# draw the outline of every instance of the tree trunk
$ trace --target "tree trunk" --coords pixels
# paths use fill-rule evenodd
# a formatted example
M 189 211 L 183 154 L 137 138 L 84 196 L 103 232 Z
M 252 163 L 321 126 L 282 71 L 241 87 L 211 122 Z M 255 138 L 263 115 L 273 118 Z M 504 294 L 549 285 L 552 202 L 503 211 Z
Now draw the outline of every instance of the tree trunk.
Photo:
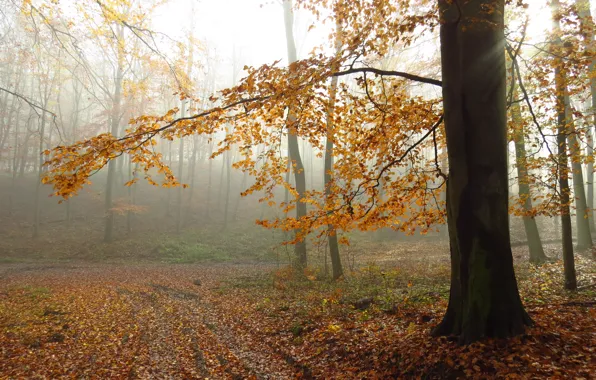
M 79 122 L 80 117 L 81 93 L 81 89 L 78 81 L 74 79 L 73 83 L 74 105 L 71 115 L 70 120 L 71 127 L 69 139 L 74 144 L 77 140 L 77 130 Z M 73 202 L 72 198 L 66 199 L 66 217 L 67 225 L 71 225 L 73 210 Z
M 458 335 L 461 343 L 469 343 L 485 337 L 505 338 L 523 333 L 526 326 L 532 323 L 521 302 L 514 272 L 508 221 L 508 193 L 504 37 L 504 0 L 479 0 L 460 4 L 444 1 L 439 2 L 442 19 L 440 32 L 445 123 L 449 160 L 448 199 L 448 220 L 451 255 L 451 286 L 449 304 L 443 320 L 432 332 L 436 335 Z
M 333 154 L 335 134 L 334 131 L 334 113 L 336 92 L 337 92 L 338 77 L 335 76 L 331 79 L 329 104 L 327 114 L 327 131 L 324 164 L 324 184 L 326 201 L 328 209 L 332 209 L 333 192 L 331 187 L 332 183 L 333 167 Z M 332 278 L 335 280 L 341 277 L 343 273 L 336 229 L 332 223 L 329 223 L 327 230 L 329 249 L 332 267 Z M 340 32 L 340 24 L 337 22 L 336 33 L 336 58 L 340 53 L 341 41 L 339 36 Z M 312 154 L 311 156 L 311 164 L 312 162 Z
M 178 177 L 178 181 L 180 185 L 177 190 L 176 220 L 176 233 L 180 233 L 182 225 L 182 217 L 183 195 L 183 188 L 182 184 L 183 180 L 184 162 L 184 137 L 180 137 L 179 152 L 178 159 L 179 157 Z M 186 107 L 188 103 L 188 100 L 183 100 L 181 106 L 181 116 L 183 119 L 186 115 Z
M 575 2 L 580 21 L 580 29 L 584 35 L 585 44 L 587 49 L 593 49 L 594 41 L 595 27 L 591 13 L 589 0 L 576 0 Z M 593 157 L 594 153 L 593 145 L 594 141 L 594 131 L 596 124 L 596 57 L 590 62 L 589 69 L 591 100 L 591 111 L 593 114 L 593 125 L 587 130 L 587 157 Z M 589 160 L 587 164 L 587 206 L 589 210 L 589 222 L 591 231 L 596 231 L 595 214 L 593 210 L 594 206 L 594 168 L 593 161 Z
M 224 198 L 223 221 L 222 230 L 225 230 L 227 227 L 229 208 L 229 199 L 231 179 L 230 175 L 231 167 L 231 153 L 228 149 L 224 154 L 222 158 L 222 168 L 220 178 L 220 184 L 218 194 L 218 209 L 220 205 L 220 199 L 223 192 Z M 229 126 L 226 126 L 226 138 L 231 132 Z M 224 169 L 225 171 L 225 186 L 224 183 Z
M 240 202 L 241 202 L 242 196 L 240 192 L 244 191 L 246 187 L 248 179 L 248 172 L 245 171 L 242 178 L 238 195 L 235 202 L 232 214 L 232 220 L 235 221 L 237 220 L 237 216 Z
M 171 208 L 170 210 L 171 201 L 172 189 L 167 189 L 167 195 L 165 207 L 165 216 L 170 218 L 171 214 Z M 169 139 L 168 144 L 168 167 L 172 169 L 173 163 L 173 143 Z
M 206 204 L 206 209 L 205 213 L 206 219 L 210 219 L 210 209 L 212 182 L 212 173 L 213 159 L 210 157 L 213 153 L 213 141 L 209 141 L 209 151 L 208 162 L 209 160 L 208 169 L 208 178 L 207 191 L 206 189 L 207 194 L 206 201 L 205 206 Z
M 302 200 L 306 191 L 306 180 L 304 170 L 304 166 L 301 158 L 297 134 L 298 123 L 295 111 L 290 104 L 288 112 L 288 144 L 289 156 L 292 162 L 292 170 L 294 174 L 298 196 L 296 207 L 296 218 L 299 219 L 306 215 L 306 204 Z M 283 0 L 285 26 L 288 56 L 289 65 L 297 61 L 297 56 L 293 33 L 293 19 L 292 0 Z M 307 266 L 307 254 L 305 237 L 301 230 L 296 230 L 295 235 L 298 240 L 295 245 L 295 252 L 296 264 L 299 268 L 303 268 Z
M 123 27 L 119 27 L 117 46 L 118 51 L 117 58 L 118 62 L 114 84 L 114 92 L 112 100 L 111 121 L 110 131 L 113 136 L 117 136 L 119 129 L 119 125 L 121 114 L 121 95 L 124 72 L 124 54 L 122 45 L 123 43 Z M 106 219 L 104 233 L 104 242 L 111 242 L 113 238 L 114 219 L 113 204 L 113 193 L 116 168 L 116 164 L 115 160 L 110 160 L 108 164 L 108 170 L 106 183 L 105 206 L 105 213 Z
M 535 218 L 529 215 L 533 207 L 532 203 L 526 159 L 525 134 L 523 121 L 522 119 L 520 106 L 518 102 L 511 104 L 511 110 L 514 132 L 514 139 L 516 159 L 516 165 L 518 177 L 519 198 L 524 201 L 523 208 L 525 213 L 523 217 L 523 221 L 528 243 L 529 253 L 529 262 L 536 264 L 543 263 L 547 258 L 544 252 Z
M 42 111 L 40 132 L 39 141 L 39 164 L 37 168 L 37 178 L 34 196 L 34 213 L 33 234 L 33 238 L 37 238 L 39 236 L 40 218 L 39 195 L 40 197 L 41 180 L 43 168 L 44 156 L 42 153 L 44 149 L 44 139 L 46 119 L 45 111 Z M 44 110 L 47 105 L 47 100 L 44 104 Z
M 566 100 L 566 75 L 563 63 L 560 58 L 556 58 L 554 63 L 555 67 L 556 104 L 558 132 L 557 136 L 558 150 L 558 161 L 560 200 L 562 233 L 563 257 L 565 281 L 565 289 L 574 290 L 577 288 L 577 283 L 575 269 L 570 211 L 569 207 L 570 203 L 570 190 L 568 180 L 568 171 L 567 144 L 566 140 L 567 133 Z M 558 0 L 553 0 L 551 4 L 553 13 L 553 32 L 560 34 L 560 28 L 558 18 L 560 11 L 560 5 Z M 559 37 L 554 44 L 560 48 L 562 44 Z
M 19 174 L 19 178 L 23 178 L 25 173 L 27 162 L 29 147 L 29 140 L 31 135 L 28 131 L 31 119 L 31 116 L 28 121 L 26 126 L 27 130 L 27 134 L 26 135 L 25 140 L 20 150 L 20 155 Z
M 21 109 L 20 105 L 16 113 L 15 126 L 15 132 L 13 146 L 13 152 L 11 172 L 11 188 L 9 198 L 9 208 L 8 212 L 10 216 L 12 216 L 13 206 L 13 197 L 15 193 L 16 181 L 18 166 L 19 141 L 20 125 L 20 113 Z
M 189 193 L 187 203 L 187 209 L 185 217 L 185 220 L 189 220 L 189 214 L 192 209 L 193 194 L 195 190 L 195 180 L 196 164 L 198 157 L 198 150 L 199 140 L 198 135 L 193 135 L 193 150 L 189 164 L 189 167 L 187 176 L 189 179 Z
M 565 94 L 565 111 L 567 127 L 569 150 L 571 158 L 573 187 L 576 209 L 577 243 L 577 250 L 582 251 L 591 248 L 593 244 L 590 230 L 586 198 L 581 160 L 581 152 L 574 124 L 573 117 L 570 105 L 569 96 Z

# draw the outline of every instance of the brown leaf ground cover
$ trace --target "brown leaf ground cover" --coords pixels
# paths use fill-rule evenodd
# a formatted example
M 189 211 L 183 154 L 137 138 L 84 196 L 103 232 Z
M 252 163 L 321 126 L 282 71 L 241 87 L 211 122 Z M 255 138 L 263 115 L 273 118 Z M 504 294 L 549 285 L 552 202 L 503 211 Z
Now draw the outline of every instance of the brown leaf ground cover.
M 0 378 L 315 378 L 593 378 L 596 371 L 596 288 L 586 288 L 574 294 L 561 291 L 561 263 L 555 262 L 536 268 L 520 262 L 517 267 L 522 295 L 536 326 L 520 337 L 506 341 L 490 340 L 464 347 L 449 338 L 430 338 L 429 329 L 439 321 L 446 306 L 448 290 L 448 262 L 443 255 L 425 260 L 393 253 L 390 260 L 374 256 L 374 264 L 365 265 L 336 283 L 328 282 L 321 273 L 314 271 L 298 274 L 287 268 L 269 265 L 225 264 L 176 265 L 166 264 L 3 264 L 0 268 Z M 578 270 L 582 284 L 590 284 L 596 273 L 594 262 L 578 256 Z

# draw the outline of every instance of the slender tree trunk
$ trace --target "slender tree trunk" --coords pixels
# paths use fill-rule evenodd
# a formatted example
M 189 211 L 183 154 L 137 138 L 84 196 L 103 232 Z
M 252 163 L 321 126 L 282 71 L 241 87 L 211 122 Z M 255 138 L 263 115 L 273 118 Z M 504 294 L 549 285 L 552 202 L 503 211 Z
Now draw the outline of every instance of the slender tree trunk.
M 13 197 L 15 193 L 16 182 L 18 167 L 19 142 L 20 124 L 20 113 L 21 107 L 19 107 L 16 114 L 15 127 L 15 132 L 13 144 L 13 152 L 11 172 L 11 186 L 9 204 L 9 215 L 12 215 L 14 205 L 13 204 Z
M 206 219 L 210 219 L 211 196 L 212 182 L 213 160 L 211 157 L 213 153 L 213 141 L 209 141 L 208 171 L 208 178 L 206 203 L 205 202 L 206 209 L 205 211 Z
M 581 251 L 591 248 L 593 244 L 590 230 L 586 198 L 581 160 L 581 152 L 574 123 L 568 95 L 565 95 L 565 111 L 567 127 L 569 150 L 571 158 L 573 185 L 576 209 L 577 243 L 577 250 Z
M 128 164 L 128 181 L 136 180 L 138 173 L 138 162 L 133 166 L 131 157 L 129 155 Z M 128 202 L 130 206 L 136 205 L 136 191 L 137 185 L 128 186 L 127 191 Z M 134 213 L 130 210 L 128 210 L 127 215 L 127 234 L 131 234 L 133 229 Z
M 512 103 L 511 110 L 514 132 L 514 139 L 518 180 L 519 196 L 523 203 L 524 214 L 523 221 L 528 243 L 530 262 L 537 264 L 543 263 L 547 258 L 544 252 L 535 218 L 529 215 L 533 209 L 529 181 L 528 171 L 526 163 L 525 131 L 519 103 Z
M 595 26 L 591 13 L 589 0 L 576 0 L 575 2 L 580 21 L 580 29 L 583 35 L 585 43 L 587 49 L 594 49 Z M 587 132 L 587 156 L 593 158 L 594 154 L 593 143 L 594 145 L 594 131 L 596 124 L 596 57 L 590 62 L 589 71 L 591 99 L 592 125 Z M 587 206 L 589 210 L 589 222 L 591 231 L 596 232 L 595 214 L 593 210 L 594 206 L 594 165 L 592 160 L 589 160 L 587 166 Z
M 289 155 L 293 165 L 292 171 L 293 171 L 296 184 L 296 190 L 298 194 L 298 198 L 296 202 L 296 218 L 299 219 L 306 215 L 306 204 L 302 200 L 306 191 L 306 180 L 304 170 L 304 166 L 301 158 L 297 134 L 298 122 L 294 108 L 290 106 L 288 112 L 288 145 Z M 286 37 L 289 65 L 297 61 L 297 56 L 293 33 L 293 19 L 292 0 L 283 0 Z M 305 268 L 307 265 L 307 258 L 306 237 L 301 230 L 295 230 L 295 236 L 298 240 L 295 245 L 295 253 L 296 265 L 300 268 Z
M 33 234 L 33 238 L 39 237 L 40 221 L 40 212 L 39 201 L 41 185 L 41 180 L 43 173 L 43 168 L 44 156 L 42 153 L 44 150 L 44 136 L 45 132 L 46 118 L 45 111 L 42 111 L 40 132 L 39 141 L 39 164 L 37 168 L 37 178 L 34 197 L 34 213 Z M 46 107 L 48 102 L 44 102 L 44 110 Z
M 334 141 L 335 137 L 333 116 L 334 118 L 336 92 L 337 92 L 338 77 L 335 76 L 331 79 L 329 104 L 327 114 L 327 131 L 325 152 L 324 161 L 324 182 L 326 206 L 330 211 L 333 207 L 333 194 L 332 183 L 333 173 Z M 327 227 L 327 232 L 329 249 L 332 268 L 332 278 L 335 280 L 341 277 L 343 273 L 336 229 L 333 223 L 329 223 Z M 340 24 L 337 22 L 336 31 L 336 58 L 340 53 L 341 44 L 340 35 Z
M 183 191 L 182 181 L 183 183 L 184 159 L 184 151 L 185 147 L 184 142 L 184 137 L 181 137 L 179 147 L 179 158 L 178 177 L 178 181 L 180 185 L 177 190 L 176 223 L 176 232 L 180 234 L 182 223 Z M 183 100 L 181 106 L 181 117 L 186 117 L 186 112 L 187 100 Z
M 112 135 L 117 136 L 119 131 L 119 125 L 121 114 L 121 99 L 122 85 L 124 73 L 124 52 L 122 47 L 123 39 L 123 27 L 121 26 L 118 33 L 117 47 L 118 51 L 117 58 L 118 62 L 114 84 L 114 92 L 112 100 L 111 121 L 110 131 Z M 113 200 L 114 181 L 116 172 L 116 164 L 115 160 L 110 160 L 108 164 L 108 170 L 106 183 L 105 204 L 105 215 L 106 219 L 104 233 L 104 242 L 111 242 L 113 239 L 114 219 Z
M 567 136 L 568 132 L 567 128 L 566 105 L 566 75 L 563 63 L 560 58 L 556 58 L 554 63 L 555 67 L 556 105 L 558 133 L 557 137 L 558 149 L 559 188 L 560 194 L 562 235 L 564 271 L 565 279 L 565 289 L 574 290 L 577 288 L 572 237 L 572 230 L 570 212 L 570 190 L 568 180 L 569 172 L 567 153 Z M 553 31 L 560 35 L 560 28 L 558 18 L 560 11 L 560 4 L 558 0 L 552 0 L 553 22 Z M 554 45 L 560 49 L 562 45 L 560 38 L 558 36 Z
M 235 202 L 232 214 L 232 220 L 235 221 L 237 220 L 237 215 L 239 207 L 239 206 L 242 196 L 241 194 L 238 194 L 238 197 L 236 198 L 236 202 Z M 240 186 L 240 192 L 245 190 L 248 179 L 248 172 L 244 172 Z
M 19 174 L 19 178 L 23 178 L 25 173 L 27 162 L 29 147 L 29 141 L 31 134 L 27 131 L 26 137 L 24 142 L 20 150 L 20 157 Z M 30 124 L 31 118 L 31 117 L 30 117 L 27 123 L 27 130 Z
M 564 267 L 565 281 L 565 288 L 571 290 L 576 290 L 577 284 L 575 270 L 570 209 L 570 189 L 568 179 L 568 167 L 566 133 L 567 135 L 564 100 L 564 95 L 557 95 L 558 131 L 557 141 L 558 145 L 559 175 L 559 189 L 561 196 L 561 229 Z M 561 87 L 561 83 L 557 83 L 557 91 L 564 91 L 564 81 L 557 79 L 557 82 L 563 82 Z M 560 69 L 556 69 L 555 74 L 556 78 L 560 77 Z
M 443 320 L 432 332 L 436 335 L 458 335 L 461 343 L 468 343 L 486 337 L 504 338 L 520 334 L 532 323 L 521 302 L 514 272 L 508 221 L 508 192 L 506 95 L 504 44 L 504 0 L 477 0 L 458 4 L 440 0 L 441 26 L 440 32 L 442 67 L 444 114 L 449 158 L 448 201 L 448 216 L 451 256 L 451 286 L 449 304 Z
M 78 81 L 74 80 L 73 83 L 73 92 L 74 96 L 73 105 L 73 109 L 70 118 L 70 123 L 71 127 L 70 132 L 69 141 L 73 143 L 77 141 L 77 130 L 80 117 L 81 107 L 81 89 Z M 66 199 L 66 221 L 68 226 L 70 226 L 72 219 L 73 209 L 73 198 Z
M 219 182 L 217 194 L 217 207 L 218 211 L 221 210 L 222 193 L 224 185 L 224 179 L 226 167 L 226 154 L 229 152 L 225 152 L 222 156 L 220 171 Z M 227 129 L 226 131 L 226 136 L 227 134 Z
M 166 206 L 165 213 L 166 217 L 172 216 L 171 215 L 171 201 L 172 189 L 167 189 L 167 198 L 165 208 Z M 172 141 L 168 141 L 168 167 L 172 168 L 173 164 L 173 145 Z
M 189 179 L 189 193 L 187 201 L 187 210 L 185 218 L 187 221 L 189 218 L 189 214 L 192 209 L 193 194 L 195 190 L 195 181 L 196 165 L 198 157 L 198 151 L 199 139 L 197 135 L 193 135 L 193 152 L 190 159 L 188 173 L 187 175 Z
M 224 217 L 222 230 L 225 230 L 227 228 L 229 208 L 230 191 L 231 181 L 231 154 L 229 150 L 225 152 L 225 162 L 226 176 L 225 193 L 223 217 Z M 227 133 L 229 133 L 226 128 Z

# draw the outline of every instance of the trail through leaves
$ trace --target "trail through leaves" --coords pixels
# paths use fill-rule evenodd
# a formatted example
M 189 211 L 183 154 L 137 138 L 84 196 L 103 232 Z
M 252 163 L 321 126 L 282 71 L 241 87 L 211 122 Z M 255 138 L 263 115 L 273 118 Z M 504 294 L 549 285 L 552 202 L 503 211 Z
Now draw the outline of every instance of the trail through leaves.
M 548 273 L 555 273 L 556 263 L 533 271 L 526 270 L 520 282 L 529 313 L 537 324 L 524 335 L 508 341 L 486 341 L 463 347 L 447 338 L 430 338 L 429 329 L 440 320 L 446 304 L 444 288 L 425 288 L 423 277 L 408 276 L 409 270 L 366 268 L 335 284 L 320 280 L 316 271 L 301 277 L 290 270 L 231 264 L 117 266 L 113 265 L 3 265 L 0 270 L 0 378 L 68 377 L 131 378 L 285 378 L 303 377 L 364 378 L 409 377 L 444 378 L 452 377 L 501 378 L 573 377 L 590 379 L 596 367 L 596 307 L 593 303 L 594 293 L 589 290 L 572 297 L 554 290 L 559 284 L 550 284 Z M 362 295 L 353 289 L 371 293 L 371 284 L 380 285 L 371 305 L 363 310 L 355 309 L 353 298 Z M 427 275 L 437 281 L 445 275 L 443 268 Z M 593 263 L 587 262 L 588 272 L 593 274 Z

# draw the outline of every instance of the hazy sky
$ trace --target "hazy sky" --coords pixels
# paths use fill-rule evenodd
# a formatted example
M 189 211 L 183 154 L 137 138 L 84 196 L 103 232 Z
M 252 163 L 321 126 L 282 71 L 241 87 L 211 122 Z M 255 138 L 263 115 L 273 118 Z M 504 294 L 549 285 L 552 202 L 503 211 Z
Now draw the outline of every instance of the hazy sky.
M 281 59 L 284 65 L 286 61 L 286 51 L 285 32 L 281 0 L 170 0 L 158 10 L 155 19 L 155 28 L 181 41 L 185 40 L 191 21 L 194 23 L 194 35 L 204 42 L 212 55 L 216 54 L 219 58 L 217 65 L 220 86 L 231 86 L 233 50 L 240 58 L 240 68 L 245 64 L 256 66 Z M 325 43 L 330 30 L 330 25 L 318 25 L 314 30 L 307 32 L 309 26 L 314 23 L 313 17 L 305 12 L 296 12 L 295 17 L 295 36 L 299 58 L 305 58 L 314 47 Z M 551 28 L 550 8 L 548 0 L 525 0 L 529 5 L 528 12 L 529 16 L 528 39 L 536 41 L 544 40 L 545 32 Z
M 230 71 L 224 75 L 231 78 L 231 65 L 234 48 L 241 61 L 240 68 L 245 64 L 256 66 L 282 59 L 285 65 L 287 55 L 286 48 L 285 31 L 281 1 L 249 0 L 169 0 L 157 13 L 155 19 L 156 28 L 179 40 L 184 40 L 192 20 L 194 24 L 194 36 L 205 42 L 207 47 L 212 53 L 214 49 L 219 57 L 218 71 Z M 306 13 L 296 12 L 295 35 L 299 58 L 307 56 L 314 46 L 324 43 L 328 32 L 323 33 L 323 27 L 319 27 L 307 33 L 308 26 L 312 24 L 312 19 Z

